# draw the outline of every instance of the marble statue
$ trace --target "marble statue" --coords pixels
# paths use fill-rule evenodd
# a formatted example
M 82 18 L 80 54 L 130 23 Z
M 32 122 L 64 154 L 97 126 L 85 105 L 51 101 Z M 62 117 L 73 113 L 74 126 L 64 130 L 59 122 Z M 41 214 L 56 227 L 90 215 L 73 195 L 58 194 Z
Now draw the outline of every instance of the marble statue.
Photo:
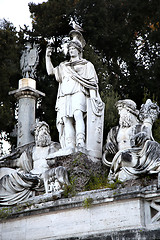
M 33 46 L 33 48 L 30 42 L 27 42 L 25 45 L 25 50 L 22 51 L 22 55 L 20 61 L 20 67 L 22 71 L 22 74 L 23 78 L 33 78 L 33 80 L 36 76 L 36 68 L 39 62 L 39 55 L 40 49 L 39 45 L 34 43 Z
M 59 147 L 59 143 L 52 142 L 51 140 L 48 123 L 44 122 L 38 122 L 35 127 L 35 132 L 34 130 L 35 138 L 35 144 L 30 144 L 25 147 L 21 148 L 20 152 L 13 153 L 7 157 L 0 159 L 1 166 L 0 171 L 0 205 L 13 205 L 23 200 L 36 195 L 40 192 L 44 193 L 44 187 L 46 193 L 53 191 L 58 191 L 63 188 L 64 184 L 69 184 L 67 172 L 66 168 L 61 166 L 53 168 L 49 167 L 54 164 L 52 160 L 52 164 L 46 160 L 47 156 L 51 153 L 58 151 Z
M 119 100 L 116 104 L 117 109 L 120 116 L 119 122 L 119 126 L 112 128 L 108 134 L 102 159 L 103 163 L 110 168 L 109 175 L 109 180 L 114 180 L 117 178 L 122 181 L 136 178 L 142 174 L 156 174 L 160 172 L 160 144 L 156 142 L 153 138 L 152 133 L 152 126 L 154 122 L 157 118 L 159 113 L 159 107 L 149 99 L 141 107 L 140 111 L 137 110 L 135 102 L 129 99 Z
M 89 154 L 95 157 L 101 157 L 102 155 L 103 122 L 104 112 L 104 105 L 99 95 L 98 90 L 98 78 L 94 67 L 92 63 L 82 58 L 83 47 L 85 46 L 85 41 L 80 31 L 78 30 L 72 30 L 70 33 L 70 37 L 71 39 L 68 45 L 68 51 L 70 56 L 70 60 L 60 63 L 60 65 L 56 67 L 53 67 L 51 60 L 52 49 L 49 46 L 46 51 L 46 67 L 48 75 L 54 75 L 56 79 L 59 83 L 59 87 L 57 97 L 56 107 L 57 115 L 57 127 L 59 134 L 59 139 L 61 146 L 61 151 L 62 155 L 66 153 L 70 153 L 76 149 L 87 149 Z

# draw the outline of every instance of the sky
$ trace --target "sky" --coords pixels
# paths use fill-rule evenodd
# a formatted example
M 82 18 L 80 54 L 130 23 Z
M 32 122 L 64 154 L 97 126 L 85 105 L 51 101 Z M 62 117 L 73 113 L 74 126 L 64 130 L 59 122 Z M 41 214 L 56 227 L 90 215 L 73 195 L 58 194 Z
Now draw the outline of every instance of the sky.
M 30 14 L 29 10 L 28 3 L 32 2 L 38 4 L 38 3 L 47 2 L 47 0 L 0 0 L 0 19 L 2 19 L 4 18 L 9 21 L 12 22 L 15 27 L 19 30 L 19 26 L 24 27 L 24 24 L 30 27 L 31 29 L 31 23 Z

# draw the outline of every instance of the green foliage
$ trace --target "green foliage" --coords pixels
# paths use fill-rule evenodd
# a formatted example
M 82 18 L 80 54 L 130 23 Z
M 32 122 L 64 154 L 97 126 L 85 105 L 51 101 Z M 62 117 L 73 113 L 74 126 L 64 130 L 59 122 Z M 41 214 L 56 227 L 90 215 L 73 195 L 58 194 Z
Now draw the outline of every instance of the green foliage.
M 47 38 L 53 38 L 55 42 L 55 45 L 56 49 L 61 45 L 61 41 L 63 36 L 68 36 L 68 34 L 71 29 L 70 25 L 69 25 L 71 13 L 74 9 L 75 5 L 73 0 L 61 0 L 57 1 L 49 0 L 48 2 L 40 4 L 35 5 L 37 4 L 31 3 L 29 4 L 29 8 L 31 13 L 34 32 L 34 36 L 41 36 Z
M 0 209 L 0 219 L 6 219 L 12 212 L 12 208 L 10 207 L 3 207 L 1 208 Z
M 69 185 L 65 185 L 63 191 L 64 189 L 63 195 L 65 198 L 72 197 L 76 195 L 75 185 L 76 179 L 76 177 L 69 177 L 70 184 Z
M 106 60 L 109 78 L 108 77 L 109 82 L 113 87 L 114 91 L 117 91 L 121 98 L 125 98 L 127 96 L 135 101 L 139 105 L 142 103 L 144 86 L 152 92 L 150 93 L 155 93 L 159 100 L 159 87 L 155 88 L 154 86 L 159 86 L 159 72 L 158 68 L 159 64 L 160 32 L 159 23 L 159 15 L 160 9 L 159 2 L 152 0 L 143 1 L 139 0 L 121 0 L 123 1 L 116 0 L 112 1 L 108 0 L 92 0 L 94 1 L 86 0 L 78 1 L 77 10 L 78 20 L 84 28 L 86 37 L 90 44 L 103 53 Z
M 5 20 L 3 20 L 0 25 L 0 63 L 1 61 L 0 68 L 0 121 L 0 132 L 2 137 L 2 132 L 10 133 L 14 127 L 15 121 L 14 108 L 15 110 L 15 100 L 12 95 L 12 97 L 8 97 L 8 92 L 12 90 L 17 88 L 17 83 L 20 77 L 19 63 L 20 51 L 20 47 L 18 43 L 18 37 L 17 32 L 13 25 Z M 6 133 L 5 138 L 9 138 L 9 137 Z
M 115 106 L 115 104 L 120 98 L 117 93 L 112 90 L 114 89 L 109 89 L 105 91 L 103 91 L 101 92 L 101 96 L 103 101 L 105 104 L 104 124 L 104 139 L 106 139 L 108 133 L 111 128 L 117 125 L 118 125 L 118 120 L 119 118 L 117 110 Z
M 117 178 L 114 182 L 110 182 L 108 179 L 108 174 L 106 171 L 106 174 L 97 175 L 95 176 L 96 175 L 91 175 L 90 179 L 86 186 L 85 185 L 85 190 L 87 191 L 94 190 L 98 189 L 109 188 L 113 190 L 113 189 L 117 189 L 119 186 L 123 186 L 121 180 L 120 182 Z
M 114 182 L 109 182 L 108 184 L 108 188 L 111 188 L 112 190 L 116 189 L 120 187 L 123 187 L 123 182 L 119 181 L 121 180 L 116 179 Z
M 103 175 L 105 176 L 101 175 L 95 176 L 93 175 L 91 176 L 89 181 L 85 187 L 85 189 L 86 191 L 98 189 L 106 188 L 106 187 L 108 183 L 107 174 Z
M 89 208 L 92 206 L 93 200 L 92 198 L 86 198 L 83 203 L 83 207 L 88 209 Z

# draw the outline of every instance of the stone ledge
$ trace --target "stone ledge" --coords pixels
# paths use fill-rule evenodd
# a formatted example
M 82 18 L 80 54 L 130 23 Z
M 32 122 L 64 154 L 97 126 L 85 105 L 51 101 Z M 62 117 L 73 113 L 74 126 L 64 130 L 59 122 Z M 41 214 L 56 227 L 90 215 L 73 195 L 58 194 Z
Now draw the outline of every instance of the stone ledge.
M 57 211 L 76 208 L 83 207 L 85 200 L 91 198 L 92 202 L 90 207 L 101 204 L 106 203 L 132 199 L 142 199 L 151 200 L 154 198 L 160 198 L 160 189 L 158 189 L 156 185 L 149 185 L 151 186 L 144 187 L 136 186 L 118 189 L 112 190 L 108 188 L 82 192 L 78 193 L 76 196 L 68 198 L 63 198 L 63 191 L 52 193 L 42 195 L 31 198 L 27 200 L 23 201 L 15 206 L 11 207 L 4 207 L 0 208 L 1 209 L 8 209 L 10 210 L 8 214 L 7 218 L 15 218 L 20 217 L 40 214 L 49 212 L 53 211 Z M 3 221 L 3 217 L 1 220 L 0 221 Z
M 160 210 L 156 212 L 151 210 L 155 207 L 155 210 L 159 208 L 160 198 L 160 191 L 155 184 L 145 187 L 135 186 L 113 190 L 107 189 L 102 189 L 84 192 L 82 192 L 71 198 L 60 198 L 62 192 L 42 195 L 22 202 L 16 206 L 9 209 L 8 215 L 1 219 L 0 226 L 0 240 L 9 240 L 11 235 L 13 240 L 48 240 L 61 240 L 118 240 L 129 240 L 133 239 L 140 240 L 152 240 L 157 239 L 158 234 L 160 234 L 160 218 L 159 220 Z M 148 236 L 153 236 L 152 238 L 148 238 Z
M 110 233 L 110 232 L 103 234 L 98 234 L 87 236 L 79 237 L 75 237 L 60 239 L 63 240 L 159 240 L 160 238 L 160 229 L 158 230 L 148 230 L 150 231 L 143 229 L 136 229 L 138 230 L 133 229 L 132 230 L 120 231 L 115 231 Z M 60 240 L 58 239 L 53 239 L 56 240 Z

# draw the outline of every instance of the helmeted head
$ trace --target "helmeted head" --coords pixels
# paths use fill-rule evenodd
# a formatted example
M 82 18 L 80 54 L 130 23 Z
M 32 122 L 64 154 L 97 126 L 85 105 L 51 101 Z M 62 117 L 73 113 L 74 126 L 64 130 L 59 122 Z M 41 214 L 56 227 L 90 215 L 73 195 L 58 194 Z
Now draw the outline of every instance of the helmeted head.
M 71 40 L 68 45 L 68 51 L 70 47 L 73 47 L 77 49 L 79 53 L 82 53 L 83 50 L 81 42 L 76 40 Z
M 73 31 L 70 31 L 69 35 L 71 40 L 70 41 L 68 44 L 68 51 L 71 46 L 77 49 L 79 53 L 79 54 L 82 58 L 82 55 L 83 49 L 86 43 L 83 37 L 83 36 L 80 31 L 76 30 L 71 30 Z

